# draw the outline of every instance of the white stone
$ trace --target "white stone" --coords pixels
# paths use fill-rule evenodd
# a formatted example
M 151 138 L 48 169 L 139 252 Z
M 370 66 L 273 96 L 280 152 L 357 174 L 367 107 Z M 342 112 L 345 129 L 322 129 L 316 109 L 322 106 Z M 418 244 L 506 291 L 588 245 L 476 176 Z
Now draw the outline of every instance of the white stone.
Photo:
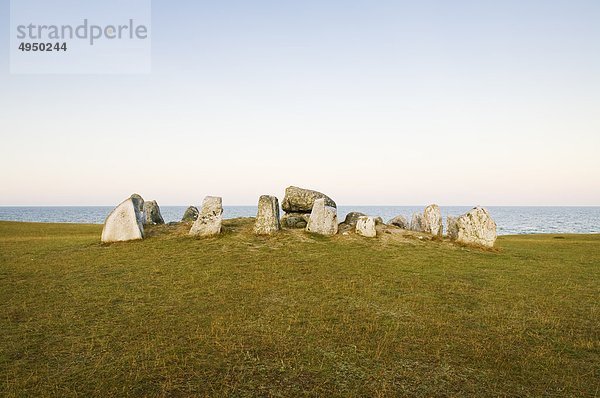
M 139 199 L 141 199 L 138 194 L 138 198 L 133 196 L 120 203 L 108 216 L 105 222 L 102 233 L 101 241 L 106 243 L 113 242 L 136 240 L 143 239 L 144 235 L 143 220 L 143 211 L 140 211 Z M 141 208 L 143 209 L 143 198 Z
M 362 216 L 358 218 L 355 231 L 359 235 L 367 237 L 376 237 L 376 221 L 374 217 Z
M 203 237 L 212 236 L 220 234 L 222 225 L 222 215 L 223 211 L 222 204 L 222 198 L 220 197 L 207 196 L 204 200 L 198 217 L 191 227 L 189 234 L 195 236 L 199 236 Z
M 497 237 L 496 224 L 487 210 L 481 207 L 476 207 L 467 213 L 457 218 L 452 217 L 448 217 L 448 235 L 451 239 L 461 243 L 479 245 L 487 247 L 493 247 Z
M 431 233 L 433 235 L 438 236 L 442 236 L 443 232 L 443 224 L 441 212 L 439 206 L 433 204 L 426 207 L 424 211 L 423 218 L 425 223 L 424 226 L 425 232 Z
M 270 235 L 280 230 L 279 203 L 277 197 L 273 196 L 264 195 L 259 198 L 257 216 L 253 230 L 255 234 L 262 235 Z
M 321 198 L 315 200 L 306 230 L 309 232 L 328 236 L 335 235 L 338 231 L 337 213 L 336 208 L 330 206 L 326 206 L 326 198 Z

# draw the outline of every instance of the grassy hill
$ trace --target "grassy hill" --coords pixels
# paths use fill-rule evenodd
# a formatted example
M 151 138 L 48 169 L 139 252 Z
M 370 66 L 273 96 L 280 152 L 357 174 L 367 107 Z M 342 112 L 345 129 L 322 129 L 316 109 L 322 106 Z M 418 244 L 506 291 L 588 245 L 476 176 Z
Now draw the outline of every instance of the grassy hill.
M 493 252 L 402 234 L 384 234 L 375 240 L 353 236 L 320 237 L 289 230 L 270 238 L 251 235 L 252 219 L 227 220 L 221 237 L 202 240 L 185 237 L 185 227 L 153 227 L 145 241 L 103 245 L 99 241 L 102 226 L 0 222 L 0 396 L 473 396 L 597 396 L 600 392 L 600 235 L 549 235 L 500 237 Z

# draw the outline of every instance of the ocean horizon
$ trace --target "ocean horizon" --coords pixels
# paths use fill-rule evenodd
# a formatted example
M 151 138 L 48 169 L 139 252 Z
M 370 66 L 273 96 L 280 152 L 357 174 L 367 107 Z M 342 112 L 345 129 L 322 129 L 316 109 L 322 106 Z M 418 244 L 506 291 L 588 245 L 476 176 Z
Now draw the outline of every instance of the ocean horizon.
M 550 233 L 600 233 L 600 206 L 488 206 L 487 208 L 496 222 L 499 235 Z M 102 224 L 114 206 L 0 206 L 0 221 Z M 356 211 L 375 216 L 380 216 L 386 221 L 398 215 L 403 215 L 409 219 L 416 212 L 422 212 L 425 206 L 392 206 L 340 205 L 338 209 L 338 218 L 341 223 L 349 212 Z M 256 217 L 257 205 L 241 205 L 239 206 L 225 206 L 223 215 L 225 219 L 241 217 Z M 161 212 L 165 222 L 179 221 L 188 206 L 161 206 Z M 447 216 L 457 216 L 470 210 L 473 206 L 440 206 L 445 225 Z

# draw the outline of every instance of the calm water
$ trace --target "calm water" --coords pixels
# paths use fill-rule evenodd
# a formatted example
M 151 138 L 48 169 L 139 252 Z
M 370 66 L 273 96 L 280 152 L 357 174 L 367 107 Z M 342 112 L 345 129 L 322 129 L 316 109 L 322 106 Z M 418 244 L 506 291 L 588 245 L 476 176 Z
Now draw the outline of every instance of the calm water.
M 600 233 L 600 207 L 487 207 L 498 226 L 498 234 L 563 233 Z M 0 220 L 39 222 L 92 223 L 102 224 L 113 207 L 97 206 L 99 207 L 0 207 Z M 371 215 L 383 217 L 386 221 L 397 215 L 404 215 L 409 219 L 413 212 L 422 211 L 424 206 L 338 206 L 338 216 L 341 222 L 349 211 L 358 211 Z M 256 206 L 224 206 L 224 218 L 247 217 L 254 217 L 256 213 Z M 160 209 L 166 222 L 180 220 L 186 208 L 185 206 L 165 206 Z M 472 207 L 449 206 L 440 208 L 445 220 L 446 215 L 461 215 Z

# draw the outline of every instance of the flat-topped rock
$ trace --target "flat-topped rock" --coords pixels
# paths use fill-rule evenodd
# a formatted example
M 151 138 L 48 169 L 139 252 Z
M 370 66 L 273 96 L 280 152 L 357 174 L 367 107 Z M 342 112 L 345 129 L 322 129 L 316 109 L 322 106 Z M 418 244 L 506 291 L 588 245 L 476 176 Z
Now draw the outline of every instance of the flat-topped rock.
M 338 231 L 337 212 L 336 208 L 326 205 L 327 202 L 325 198 L 315 199 L 306 230 L 309 232 L 328 236 L 335 235 Z
M 165 223 L 160 211 L 159 204 L 155 201 L 144 201 L 145 224 L 161 225 Z
M 189 234 L 193 236 L 207 237 L 220 234 L 222 225 L 222 215 L 223 211 L 222 202 L 222 198 L 220 197 L 207 196 L 204 200 L 199 214 L 197 219 L 193 224 L 190 230 Z
M 101 241 L 106 243 L 115 242 L 137 240 L 144 238 L 143 219 L 144 221 L 143 200 L 139 195 L 135 196 L 132 196 L 121 203 L 114 209 L 110 213 L 105 221 L 101 237 Z
M 253 230 L 255 234 L 262 235 L 269 235 L 281 230 L 279 214 L 279 203 L 277 197 L 273 196 L 264 195 L 259 198 L 257 216 Z
M 356 234 L 367 237 L 376 237 L 376 220 L 374 217 L 360 216 L 357 221 L 355 230 Z
M 181 221 L 184 222 L 193 222 L 197 220 L 199 213 L 199 211 L 197 207 L 193 206 L 189 206 L 186 210 L 183 216 Z
M 471 211 L 456 218 L 452 217 L 448 217 L 448 235 L 451 239 L 461 243 L 479 245 L 487 247 L 493 247 L 497 236 L 497 227 L 495 222 L 487 210 L 481 207 L 474 207 Z
M 321 192 L 292 186 L 286 188 L 285 195 L 282 204 L 282 209 L 287 213 L 311 213 L 315 200 L 324 198 L 326 206 L 336 208 L 336 203 L 329 197 Z

